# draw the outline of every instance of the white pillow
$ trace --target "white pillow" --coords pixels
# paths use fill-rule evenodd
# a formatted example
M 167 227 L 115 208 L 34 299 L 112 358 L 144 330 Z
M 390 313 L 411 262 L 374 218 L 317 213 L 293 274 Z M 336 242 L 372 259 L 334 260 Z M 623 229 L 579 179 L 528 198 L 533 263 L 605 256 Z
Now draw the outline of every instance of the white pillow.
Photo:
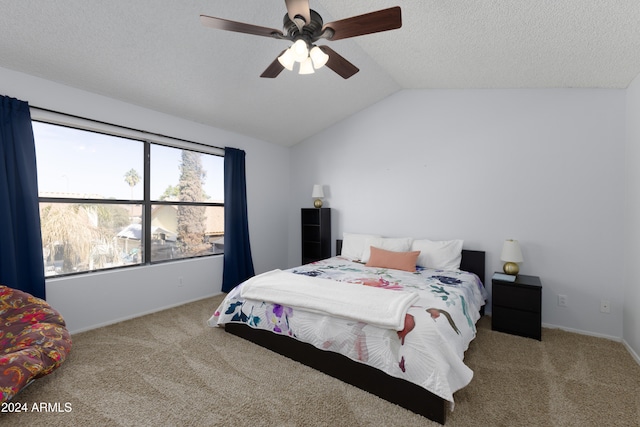
M 417 262 L 418 266 L 434 269 L 453 271 L 460 269 L 461 257 L 461 253 L 463 244 L 463 240 L 434 241 L 426 240 L 414 240 L 411 247 L 411 251 L 420 251 Z
M 379 235 L 368 234 L 350 233 L 345 232 L 343 235 L 343 241 L 341 253 L 341 256 L 355 260 L 360 260 L 364 251 L 365 243 L 368 239 L 380 237 Z
M 389 251 L 398 252 L 406 252 L 410 251 L 413 238 L 408 237 L 404 238 L 386 238 L 378 237 L 368 239 L 365 243 L 361 261 L 367 263 L 370 257 L 370 247 L 372 246 Z

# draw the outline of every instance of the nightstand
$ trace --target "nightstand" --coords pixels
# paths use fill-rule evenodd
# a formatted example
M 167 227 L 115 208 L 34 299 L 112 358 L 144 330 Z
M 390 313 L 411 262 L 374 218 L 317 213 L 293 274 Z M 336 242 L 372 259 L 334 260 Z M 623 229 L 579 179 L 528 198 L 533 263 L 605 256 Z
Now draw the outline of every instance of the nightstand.
M 492 279 L 492 329 L 494 330 L 541 340 L 541 295 L 542 287 L 540 278 L 536 276 L 518 275 L 514 283 Z

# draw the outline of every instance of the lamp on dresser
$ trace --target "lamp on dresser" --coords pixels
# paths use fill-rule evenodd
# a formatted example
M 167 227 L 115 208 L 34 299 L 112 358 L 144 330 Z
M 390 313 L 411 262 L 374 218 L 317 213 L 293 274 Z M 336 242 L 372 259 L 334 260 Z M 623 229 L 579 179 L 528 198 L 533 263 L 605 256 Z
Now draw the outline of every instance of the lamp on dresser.
M 324 205 L 323 204 L 322 198 L 324 198 L 323 186 L 320 184 L 315 184 L 313 187 L 312 196 L 315 200 L 314 201 L 314 207 L 316 208 L 320 208 Z
M 523 262 L 523 258 L 519 244 L 517 240 L 509 239 L 504 242 L 502 251 L 500 259 L 505 262 L 503 269 L 504 273 L 516 276 L 519 272 L 519 267 L 517 263 Z

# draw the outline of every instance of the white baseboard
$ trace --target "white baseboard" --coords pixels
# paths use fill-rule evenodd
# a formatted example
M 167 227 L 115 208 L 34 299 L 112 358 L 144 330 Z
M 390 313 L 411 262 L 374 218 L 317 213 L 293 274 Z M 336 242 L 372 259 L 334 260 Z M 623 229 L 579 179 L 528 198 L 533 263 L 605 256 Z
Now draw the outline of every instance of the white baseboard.
M 618 337 L 602 334 L 592 332 L 576 329 L 546 323 L 542 323 L 542 327 L 546 328 L 555 329 L 559 329 L 565 331 L 593 337 L 603 338 L 618 342 L 622 342 L 622 338 Z
M 630 346 L 625 340 L 622 340 L 622 342 L 625 347 L 636 361 L 640 366 L 640 357 Z
M 222 294 L 222 292 L 212 293 L 214 294 L 207 295 L 190 300 L 178 302 L 178 303 L 156 308 L 144 312 L 136 313 L 132 315 L 116 319 L 106 322 L 75 330 L 71 330 L 69 331 L 71 335 L 107 326 L 129 320 L 150 314 L 169 309 L 187 304 L 209 298 Z

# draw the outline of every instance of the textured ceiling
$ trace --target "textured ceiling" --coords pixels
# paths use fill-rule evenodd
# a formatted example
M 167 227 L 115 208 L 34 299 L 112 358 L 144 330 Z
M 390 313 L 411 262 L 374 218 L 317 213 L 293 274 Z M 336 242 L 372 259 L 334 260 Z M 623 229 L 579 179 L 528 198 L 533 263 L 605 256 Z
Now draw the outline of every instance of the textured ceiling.
M 292 145 L 403 88 L 625 88 L 640 71 L 640 0 L 370 0 L 364 1 L 310 0 L 311 7 L 320 13 L 327 22 L 398 5 L 402 7 L 403 25 L 399 30 L 326 43 L 362 70 L 346 81 L 325 67 L 312 75 L 302 76 L 285 70 L 275 79 L 258 78 L 262 72 L 289 43 L 285 41 L 216 30 L 200 26 L 199 15 L 204 14 L 279 29 L 286 10 L 283 0 L 114 0 L 108 1 L 86 0 L 0 0 L 0 67 L 15 70 L 166 113 L 282 145 Z

